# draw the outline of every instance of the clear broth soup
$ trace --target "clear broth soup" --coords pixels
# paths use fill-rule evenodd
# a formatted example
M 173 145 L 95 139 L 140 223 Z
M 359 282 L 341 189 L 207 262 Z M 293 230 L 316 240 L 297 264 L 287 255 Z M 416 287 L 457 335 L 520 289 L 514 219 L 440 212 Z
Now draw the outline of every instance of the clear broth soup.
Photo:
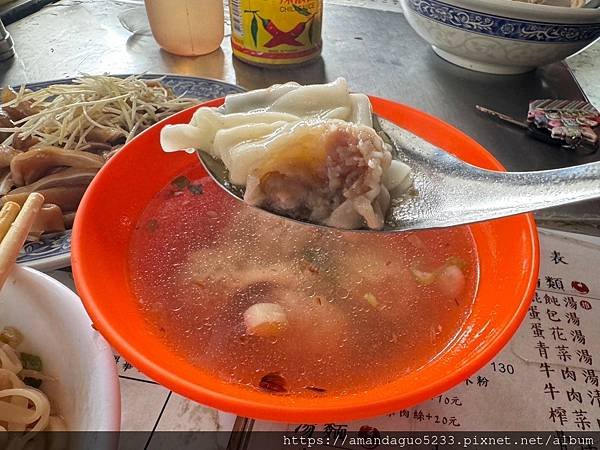
M 136 226 L 130 249 L 130 279 L 140 307 L 154 330 L 182 357 L 226 381 L 246 385 L 250 388 L 296 395 L 347 395 L 389 382 L 432 361 L 452 343 L 469 315 L 477 287 L 478 264 L 474 241 L 468 227 L 397 234 L 356 233 L 317 229 L 280 219 L 236 201 L 223 192 L 198 169 L 194 169 L 165 187 L 149 204 Z M 286 318 L 267 335 L 254 333 L 246 324 L 245 312 L 256 303 L 276 304 Z

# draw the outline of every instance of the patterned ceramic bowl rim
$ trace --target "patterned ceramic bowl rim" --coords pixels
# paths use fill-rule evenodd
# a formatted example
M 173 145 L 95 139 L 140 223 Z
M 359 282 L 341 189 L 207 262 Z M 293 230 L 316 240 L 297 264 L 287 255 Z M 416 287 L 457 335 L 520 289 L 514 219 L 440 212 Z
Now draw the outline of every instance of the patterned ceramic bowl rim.
M 600 12 L 593 11 L 599 20 L 595 23 L 582 23 L 581 18 L 575 23 L 559 23 L 519 18 L 504 17 L 492 13 L 482 12 L 483 9 L 494 10 L 494 8 L 482 7 L 477 10 L 473 10 L 461 6 L 473 4 L 471 0 L 405 0 L 404 5 L 419 15 L 436 22 L 465 31 L 497 38 L 536 43 L 568 43 L 589 42 L 600 36 Z M 538 5 L 523 4 L 527 7 L 542 7 Z M 564 9 L 570 12 L 570 8 L 550 7 L 554 9 Z M 505 3 L 512 7 L 511 3 L 500 0 Z M 495 0 L 485 0 L 491 2 Z
M 567 23 L 590 24 L 600 24 L 600 8 L 571 8 L 534 4 L 512 0 L 443 0 L 443 3 L 457 7 L 468 9 L 472 11 L 492 14 L 497 16 L 559 24 Z

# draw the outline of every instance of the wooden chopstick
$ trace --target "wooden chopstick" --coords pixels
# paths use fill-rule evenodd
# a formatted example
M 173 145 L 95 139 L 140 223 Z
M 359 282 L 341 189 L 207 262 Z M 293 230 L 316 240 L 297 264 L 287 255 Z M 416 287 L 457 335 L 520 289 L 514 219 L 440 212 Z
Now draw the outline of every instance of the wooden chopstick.
M 11 201 L 5 203 L 0 211 L 0 241 L 4 238 L 10 227 L 13 222 L 17 216 L 21 208 L 19 204 Z
M 10 271 L 15 262 L 20 250 L 22 247 L 34 221 L 45 200 L 42 194 L 36 193 L 31 193 L 23 205 L 20 211 L 10 226 L 4 237 L 0 243 L 0 289 L 4 284 Z

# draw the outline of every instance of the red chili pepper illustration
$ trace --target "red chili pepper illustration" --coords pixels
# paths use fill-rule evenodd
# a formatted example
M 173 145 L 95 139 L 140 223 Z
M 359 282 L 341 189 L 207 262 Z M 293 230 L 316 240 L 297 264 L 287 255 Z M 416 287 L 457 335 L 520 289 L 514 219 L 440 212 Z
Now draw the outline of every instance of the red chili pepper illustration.
M 271 35 L 271 39 L 263 45 L 265 46 L 263 47 L 270 48 L 285 44 L 287 45 L 299 47 L 304 46 L 304 44 L 295 39 L 303 33 L 309 23 L 313 20 L 312 16 L 303 22 L 299 22 L 296 26 L 289 31 L 285 32 L 278 28 L 272 20 L 261 17 L 257 10 L 247 10 L 243 12 L 254 14 L 251 25 L 251 32 L 253 40 L 256 46 L 258 42 L 258 30 L 257 17 L 261 22 L 263 27 L 267 33 Z M 303 10 L 301 13 L 304 15 L 310 15 L 308 11 Z
M 271 48 L 280 45 L 285 44 L 293 46 L 301 46 L 305 45 L 295 39 L 300 36 L 305 29 L 307 24 L 310 20 L 305 22 L 299 22 L 295 27 L 288 31 L 284 32 L 280 30 L 270 21 L 269 25 L 276 29 L 279 32 L 275 34 L 270 32 L 265 26 L 267 32 L 272 35 L 272 39 L 263 45 L 268 48 Z
M 256 14 L 260 19 L 262 23 L 263 27 L 272 37 L 277 36 L 284 34 L 284 32 L 277 27 L 270 19 L 266 19 L 257 14 Z

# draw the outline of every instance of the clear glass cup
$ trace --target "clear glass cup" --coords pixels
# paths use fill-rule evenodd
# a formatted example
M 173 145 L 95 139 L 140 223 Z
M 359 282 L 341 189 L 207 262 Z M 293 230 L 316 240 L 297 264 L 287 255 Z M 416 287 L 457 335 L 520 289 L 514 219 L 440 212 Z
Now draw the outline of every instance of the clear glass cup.
M 149 25 L 145 8 L 143 2 L 138 5 L 128 9 L 119 14 L 118 19 L 123 27 L 134 35 L 147 36 L 152 36 Z

